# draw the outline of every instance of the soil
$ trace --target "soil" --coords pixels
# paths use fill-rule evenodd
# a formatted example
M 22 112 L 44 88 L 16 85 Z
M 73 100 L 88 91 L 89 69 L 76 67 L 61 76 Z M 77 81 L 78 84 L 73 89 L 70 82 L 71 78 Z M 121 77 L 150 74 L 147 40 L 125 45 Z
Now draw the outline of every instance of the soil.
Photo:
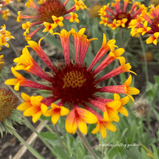
M 10 17 L 8 21 L 0 20 L 0 25 L 1 27 L 4 23 L 6 26 L 7 30 L 11 32 L 15 39 L 11 40 L 12 43 L 19 54 L 21 54 L 22 48 L 24 48 L 27 44 L 27 43 L 24 38 L 23 35 L 24 30 L 22 29 L 21 24 L 16 22 L 15 18 Z M 3 138 L 0 138 L 0 159 L 11 159 L 18 151 L 22 146 L 22 145 L 14 136 L 9 134 L 5 134 Z M 10 70 L 11 66 L 13 66 L 13 59 L 17 56 L 14 52 L 11 47 L 7 48 L 3 47 L 1 51 L 1 52 L 4 56 L 4 59 L 8 68 L 8 76 L 7 78 L 13 77 L 13 76 Z M 144 93 L 146 85 L 145 73 L 142 70 L 142 68 L 140 64 L 137 69 L 131 69 L 134 71 L 138 74 L 135 79 L 135 87 L 137 87 L 141 92 L 141 94 Z M 41 153 L 44 158 L 49 159 L 53 159 L 53 158 L 50 154 L 50 152 L 42 142 L 38 139 L 37 138 L 33 144 L 33 145 L 36 150 Z M 33 133 L 30 129 L 23 125 L 15 125 L 15 128 L 19 135 L 25 140 Z M 159 75 L 159 66 L 157 65 L 148 65 L 149 79 L 150 82 L 154 83 L 154 79 L 153 76 L 155 75 Z M 53 52 L 51 56 L 52 60 L 57 59 L 62 57 L 62 55 L 58 53 L 56 49 L 51 47 L 48 43 L 44 42 L 42 42 L 42 48 L 45 49 L 45 48 L 49 49 Z M 152 123 L 151 127 L 152 127 L 151 133 L 151 137 L 157 136 L 156 135 L 157 130 L 159 126 L 159 125 L 156 118 L 154 117 L 153 116 L 151 124 Z M 37 159 L 28 151 L 23 155 L 22 159 Z M 35 36 L 33 40 L 38 41 L 39 37 Z M 159 110 L 159 106 L 155 106 L 157 111 Z M 28 74 L 23 74 L 27 79 Z M 22 11 L 24 8 L 20 6 Z M 36 127 L 38 123 L 34 126 Z M 28 119 L 31 121 L 31 118 Z M 28 94 L 28 90 L 24 90 L 27 91 Z

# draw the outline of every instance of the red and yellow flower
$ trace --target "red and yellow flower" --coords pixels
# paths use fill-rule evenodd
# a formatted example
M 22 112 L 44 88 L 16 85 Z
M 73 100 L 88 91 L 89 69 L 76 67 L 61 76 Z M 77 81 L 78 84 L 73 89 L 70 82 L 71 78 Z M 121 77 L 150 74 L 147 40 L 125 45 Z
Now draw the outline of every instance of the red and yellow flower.
M 158 15 L 159 9 L 159 5 L 155 7 L 153 6 L 149 6 L 149 10 L 148 11 L 144 11 L 139 17 L 139 18 L 135 20 L 135 19 L 130 23 L 131 33 L 132 37 L 133 36 L 137 34 L 141 34 L 143 35 L 147 34 L 149 36 L 147 40 L 146 41 L 147 44 L 154 43 L 152 44 L 157 45 L 157 40 L 159 37 L 159 13 Z M 140 19 L 142 20 L 139 20 Z
M 32 116 L 32 121 L 35 123 L 40 117 L 43 113 L 45 113 L 48 108 L 45 104 L 41 103 L 41 102 L 43 98 L 43 97 L 39 95 L 40 96 L 30 96 L 24 93 L 22 93 L 21 96 L 22 98 L 25 102 L 21 104 L 16 108 L 19 110 L 24 111 L 23 114 L 23 115 L 28 116 Z
M 117 27 L 124 28 L 128 28 L 129 24 L 131 21 L 131 20 L 136 18 L 137 16 L 137 15 L 141 14 L 143 10 L 146 10 L 146 7 L 138 2 L 131 2 L 128 0 L 123 0 L 124 2 L 123 6 L 121 6 L 120 0 L 114 0 L 115 2 L 116 3 L 111 3 L 111 8 L 109 3 L 106 5 L 105 5 L 100 9 L 99 14 L 101 18 L 101 20 L 100 24 L 104 24 L 105 27 L 108 23 L 108 27 L 112 28 L 114 31 Z M 133 3 L 131 5 L 131 9 L 129 12 L 127 8 L 128 8 L 129 3 Z
M 15 39 L 14 38 L 9 31 L 6 30 L 6 26 L 5 25 L 0 27 L 2 28 L 0 31 L 0 50 L 3 48 L 1 48 L 4 44 L 4 46 L 9 47 L 8 41 L 11 39 Z
M 63 20 L 68 20 L 71 22 L 75 21 L 75 22 L 79 23 L 78 16 L 76 13 L 72 13 L 80 9 L 82 9 L 82 10 L 87 8 L 82 0 L 74 0 L 75 4 L 68 10 L 67 11 L 66 6 L 69 0 L 65 0 L 64 4 L 63 2 L 62 4 L 60 0 L 40 0 L 39 2 L 39 6 L 36 5 L 33 1 L 34 0 L 29 0 L 25 5 L 29 7 L 29 8 L 31 7 L 36 9 L 36 15 L 34 16 L 25 15 L 21 15 L 21 11 L 18 12 L 17 22 L 20 22 L 22 18 L 23 19 L 29 19 L 33 21 L 27 21 L 26 23 L 22 24 L 22 28 L 27 30 L 24 33 L 25 38 L 27 41 L 31 39 L 40 29 L 44 28 L 43 32 L 48 32 L 51 34 L 53 34 L 53 28 L 54 30 L 57 26 L 64 27 Z M 39 26 L 39 28 L 34 31 L 30 33 L 29 32 L 29 28 L 33 27 L 34 26 Z M 70 16 L 69 14 L 70 12 Z
M 128 87 L 131 83 L 132 77 L 130 76 L 126 82 L 121 85 L 113 86 L 99 87 L 99 83 L 104 80 L 114 76 L 118 75 L 123 72 L 130 72 L 131 67 L 130 64 L 125 64 L 125 60 L 124 57 L 120 57 L 124 51 L 122 48 L 116 49 L 115 41 L 114 39 L 107 41 L 105 34 L 103 34 L 103 43 L 101 47 L 92 62 L 88 68 L 84 63 L 84 60 L 90 43 L 94 38 L 88 40 L 86 35 L 83 35 L 85 30 L 83 27 L 78 33 L 73 29 L 68 32 L 64 29 L 59 33 L 55 33 L 60 36 L 61 43 L 63 48 L 65 64 L 62 63 L 57 66 L 53 64 L 46 54 L 42 49 L 40 45 L 40 40 L 38 44 L 34 41 L 28 41 L 29 46 L 25 47 L 23 50 L 22 55 L 14 60 L 18 65 L 14 68 L 12 66 L 12 71 L 16 78 L 8 79 L 4 84 L 10 85 L 14 85 L 15 90 L 19 90 L 19 86 L 31 87 L 37 89 L 42 89 L 48 91 L 48 96 L 39 101 L 48 107 L 48 109 L 44 111 L 40 111 L 43 115 L 50 116 L 53 123 L 55 125 L 60 117 L 67 115 L 65 126 L 67 132 L 74 134 L 78 128 L 83 134 L 87 134 L 87 123 L 90 124 L 96 123 L 97 125 L 93 133 L 100 131 L 103 137 L 106 137 L 106 128 L 112 131 L 116 131 L 115 126 L 111 122 L 115 121 L 118 122 L 119 120 L 118 111 L 127 116 L 127 114 L 123 106 L 125 104 L 128 102 L 129 97 L 133 99 L 132 95 L 138 94 L 139 90 L 133 87 Z M 29 54 L 28 47 L 31 47 L 40 57 L 44 62 L 50 69 L 52 73 L 47 74 L 39 67 Z M 26 79 L 15 70 L 24 70 L 46 80 L 46 85 L 42 84 Z M 120 59 L 121 66 L 100 78 L 99 79 L 97 75 L 106 67 L 116 59 Z M 69 37 L 71 33 L 74 39 L 75 55 L 74 63 L 70 59 L 69 46 Z M 120 99 L 119 95 L 115 94 L 114 100 L 110 99 L 106 99 L 98 95 L 103 92 L 118 93 L 128 95 L 127 97 Z M 106 53 L 108 53 L 107 57 L 99 65 L 96 69 L 93 69 L 98 62 Z M 104 115 L 104 119 L 100 114 L 103 113 L 108 115 Z M 24 111 L 29 112 L 30 107 Z
M 12 15 L 9 13 L 9 9 L 3 10 L 1 8 L 4 7 L 5 7 L 9 4 L 13 3 L 15 0 L 1 0 L 0 3 L 0 10 L 0 14 L 4 20 L 8 20 L 8 16 Z M 16 0 L 18 1 L 20 0 Z

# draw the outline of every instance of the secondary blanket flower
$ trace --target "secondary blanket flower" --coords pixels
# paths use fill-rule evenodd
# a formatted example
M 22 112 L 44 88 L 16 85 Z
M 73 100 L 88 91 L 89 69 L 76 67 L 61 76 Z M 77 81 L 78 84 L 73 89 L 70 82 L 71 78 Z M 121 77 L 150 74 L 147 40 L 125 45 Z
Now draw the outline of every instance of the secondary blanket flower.
M 1 48 L 4 44 L 6 47 L 9 47 L 8 41 L 11 39 L 15 39 L 14 38 L 9 31 L 6 30 L 6 26 L 5 25 L 0 27 L 3 29 L 0 29 L 0 51 L 2 48 Z
M 4 9 L 1 8 L 4 7 L 5 7 L 9 4 L 14 2 L 16 0 L 1 0 L 0 3 L 0 14 L 4 20 L 8 20 L 8 16 L 12 15 L 9 13 L 9 9 L 4 10 Z M 17 1 L 18 1 L 19 0 L 17 0 Z
M 36 9 L 36 15 L 34 16 L 25 15 L 21 15 L 21 11 L 18 12 L 17 22 L 20 22 L 22 18 L 23 19 L 25 19 L 34 20 L 31 22 L 32 21 L 27 21 L 27 22 L 22 24 L 22 28 L 27 30 L 24 33 L 25 38 L 27 41 L 31 39 L 40 29 L 45 28 L 43 31 L 44 32 L 48 32 L 51 34 L 53 34 L 53 29 L 54 29 L 58 26 L 63 27 L 63 19 L 70 20 L 70 22 L 76 21 L 75 22 L 79 23 L 78 15 L 75 13 L 73 12 L 81 9 L 83 9 L 82 10 L 87 8 L 83 2 L 82 0 L 74 0 L 75 4 L 68 10 L 67 11 L 66 6 L 69 0 L 65 0 L 64 4 L 63 2 L 62 4 L 60 0 L 40 0 L 39 3 L 41 5 L 37 6 L 33 1 L 34 0 L 29 0 L 25 5 L 29 7 L 29 8 L 32 7 Z M 30 33 L 29 32 L 29 28 L 35 26 L 39 26 L 39 28 L 34 31 Z M 26 34 L 29 33 L 28 35 Z
M 101 20 L 100 24 L 103 24 L 105 27 L 108 23 L 108 27 L 112 28 L 112 30 L 114 30 L 118 27 L 125 28 L 127 28 L 131 20 L 136 18 L 137 16 L 137 15 L 141 14 L 142 11 L 146 9 L 146 8 L 142 3 L 142 5 L 138 2 L 132 2 L 131 6 L 131 10 L 127 12 L 128 4 L 131 3 L 129 0 L 123 0 L 124 2 L 123 6 L 121 5 L 120 0 L 114 0 L 115 2 L 116 3 L 111 3 L 112 7 L 109 7 L 110 4 L 105 5 L 100 9 L 99 14 L 101 16 Z
M 131 35 L 133 36 L 137 34 L 141 34 L 140 33 L 143 35 L 148 34 L 150 35 L 148 39 L 146 41 L 147 44 L 154 43 L 152 44 L 157 45 L 157 40 L 159 37 L 159 13 L 158 15 L 159 11 L 159 5 L 155 7 L 151 6 L 149 8 L 151 9 L 148 11 L 144 11 L 141 16 L 140 15 L 137 19 L 133 20 L 130 24 L 131 31 Z
M 61 42 L 63 49 L 64 54 L 65 64 L 60 64 L 57 66 L 53 65 L 53 64 L 42 49 L 40 45 L 41 40 L 37 43 L 33 41 L 28 41 L 29 46 L 24 48 L 21 56 L 13 60 L 18 64 L 13 68 L 12 66 L 12 72 L 16 78 L 8 79 L 4 84 L 10 85 L 14 85 L 14 89 L 18 91 L 20 86 L 30 87 L 40 89 L 48 90 L 51 93 L 48 93 L 48 97 L 41 99 L 41 102 L 48 107 L 51 106 L 48 110 L 42 108 L 38 109 L 43 115 L 47 116 L 51 116 L 52 124 L 56 124 L 60 116 L 64 116 L 68 114 L 65 125 L 67 132 L 74 134 L 78 128 L 83 134 L 87 134 L 87 127 L 86 123 L 92 124 L 97 123 L 97 128 L 91 133 L 96 133 L 100 131 L 103 137 L 106 137 L 106 128 L 112 131 L 116 131 L 115 126 L 110 122 L 114 121 L 119 122 L 118 111 L 127 116 L 128 114 L 122 106 L 127 103 L 129 98 L 120 99 L 119 95 L 115 94 L 114 96 L 114 100 L 110 99 L 106 99 L 98 95 L 99 93 L 104 92 L 119 93 L 127 95 L 133 99 L 131 95 L 139 94 L 139 90 L 135 88 L 130 86 L 132 79 L 131 75 L 125 83 L 121 85 L 113 86 L 99 87 L 99 83 L 104 80 L 108 79 L 114 76 L 118 75 L 123 72 L 131 72 L 131 68 L 130 64 L 125 64 L 125 58 L 120 56 L 124 53 L 124 49 L 122 48 L 115 49 L 116 45 L 114 39 L 110 40 L 107 42 L 105 34 L 103 34 L 103 43 L 100 49 L 93 60 L 88 68 L 84 63 L 84 61 L 90 42 L 97 39 L 87 39 L 87 35 L 83 35 L 85 30 L 83 27 L 78 33 L 73 29 L 68 32 L 64 29 L 59 33 L 55 33 L 60 36 Z M 28 47 L 30 47 L 39 55 L 46 65 L 50 68 L 51 72 L 48 74 L 43 71 L 32 58 L 29 52 Z M 45 85 L 26 79 L 15 70 L 24 70 L 29 72 L 47 81 Z M 100 78 L 98 76 L 99 73 L 112 62 L 117 59 L 121 60 L 120 61 L 121 65 L 107 74 Z M 69 48 L 69 37 L 72 32 L 74 40 L 75 54 L 75 58 L 73 63 L 70 59 Z M 109 52 L 110 52 L 104 60 L 99 65 L 95 70 L 94 67 L 103 56 Z M 31 116 L 31 112 L 26 110 L 29 108 L 22 108 L 21 106 L 21 110 L 27 111 Z M 104 118 L 98 113 L 99 111 L 105 113 Z M 55 101 L 58 104 L 54 104 Z

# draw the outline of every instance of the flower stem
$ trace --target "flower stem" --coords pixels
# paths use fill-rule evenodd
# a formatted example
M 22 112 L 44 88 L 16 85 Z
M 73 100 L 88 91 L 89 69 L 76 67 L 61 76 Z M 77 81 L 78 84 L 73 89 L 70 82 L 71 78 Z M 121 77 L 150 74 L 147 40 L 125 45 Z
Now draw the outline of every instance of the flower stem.
M 40 159 L 44 159 L 39 153 L 26 142 L 25 142 L 21 136 L 14 130 L 12 132 L 20 142 L 24 144 L 27 148 L 36 158 Z
M 80 131 L 81 130 L 77 129 L 77 133 L 78 135 L 81 139 L 84 144 L 88 150 L 92 155 L 94 158 L 94 159 L 98 159 L 97 155 L 95 153 L 92 149 L 87 141 L 83 135 Z
M 59 133 L 57 129 L 57 127 L 58 126 L 54 125 L 55 133 L 56 133 L 61 146 L 61 147 L 65 149 L 68 154 L 69 154 L 69 152 L 67 148 L 63 143 L 60 137 Z
M 14 46 L 11 42 L 10 40 L 9 42 L 8 42 L 12 49 L 15 53 L 18 58 L 20 56 L 18 52 L 16 50 Z
M 124 33 L 122 28 L 121 32 L 121 36 L 122 44 L 122 48 L 125 49 L 125 48 L 127 44 L 125 46 L 124 39 Z M 126 52 L 124 50 L 124 55 L 126 60 L 126 62 L 128 62 L 128 58 Z M 128 76 L 130 76 L 130 72 L 128 72 Z M 121 77 L 120 76 L 120 78 L 121 78 Z
M 124 37 L 124 33 L 122 28 L 121 32 L 121 36 L 122 44 L 122 48 L 126 49 L 125 48 Z M 125 55 L 126 62 L 128 62 L 128 60 L 126 52 L 124 52 L 124 57 Z
M 40 119 L 38 120 L 42 123 L 43 123 L 46 128 L 52 133 L 54 133 L 54 132 L 47 124 L 44 120 Z
M 22 116 L 23 120 L 24 118 L 24 122 L 27 126 L 28 124 L 28 126 L 32 131 L 36 133 L 43 143 L 49 148 L 51 152 L 54 152 L 54 149 L 49 145 L 51 144 L 48 144 L 45 140 L 40 134 L 40 133 L 37 132 L 37 131 L 25 116 Z M 7 85 L 12 92 L 16 95 L 21 102 L 24 102 L 22 98 L 18 96 L 18 94 L 13 90 L 11 86 Z
M 26 126 L 27 124 L 29 128 L 36 133 L 43 143 L 48 147 L 50 151 L 54 153 L 54 149 L 50 146 L 51 145 L 47 143 L 49 142 L 46 142 L 44 138 L 40 135 L 41 134 L 37 132 L 37 131 L 29 121 L 26 117 L 23 116 L 24 121 L 25 119 Z
M 15 155 L 13 158 L 13 159 L 17 159 L 18 157 L 18 159 L 22 158 L 22 157 L 27 150 L 27 148 L 24 144 L 20 149 Z M 26 142 L 30 145 L 36 140 L 37 136 L 37 135 L 34 131 L 29 138 L 28 138 Z M 40 123 L 36 128 L 37 131 L 40 132 L 42 132 L 40 131 L 44 128 L 44 124 L 42 123 Z M 46 120 L 45 122 L 47 122 Z
M 141 47 L 142 47 L 142 51 L 144 59 L 145 65 L 145 70 L 146 80 L 147 85 L 149 81 L 148 74 L 148 69 L 146 57 L 144 45 L 142 40 L 141 35 L 139 36 Z

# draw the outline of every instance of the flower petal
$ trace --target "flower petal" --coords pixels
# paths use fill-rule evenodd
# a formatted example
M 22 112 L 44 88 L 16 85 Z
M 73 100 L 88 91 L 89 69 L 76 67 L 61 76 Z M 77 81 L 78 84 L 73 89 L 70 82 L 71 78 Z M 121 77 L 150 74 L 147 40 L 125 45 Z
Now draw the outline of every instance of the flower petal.
M 85 121 L 84 120 L 80 120 L 78 123 L 79 130 L 84 134 L 86 135 L 87 133 L 87 125 Z
M 53 124 L 56 124 L 58 121 L 60 117 L 60 114 L 56 113 L 57 114 L 54 113 L 51 118 Z
M 37 122 L 40 117 L 42 113 L 40 112 L 37 113 L 33 115 L 32 114 L 32 119 L 33 123 Z

